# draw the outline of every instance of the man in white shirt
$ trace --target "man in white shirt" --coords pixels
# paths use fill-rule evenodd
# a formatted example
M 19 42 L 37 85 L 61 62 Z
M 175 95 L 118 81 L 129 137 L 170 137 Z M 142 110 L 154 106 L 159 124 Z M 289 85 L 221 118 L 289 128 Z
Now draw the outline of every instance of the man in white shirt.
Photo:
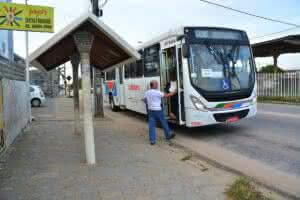
M 149 134 L 150 144 L 153 145 L 155 144 L 156 136 L 155 130 L 156 126 L 156 121 L 159 120 L 164 130 L 166 139 L 169 140 L 175 137 L 175 134 L 171 134 L 170 129 L 163 113 L 161 105 L 161 98 L 167 98 L 172 96 L 176 94 L 177 92 L 176 90 L 170 93 L 166 94 L 165 94 L 158 90 L 158 82 L 154 80 L 150 82 L 150 86 L 152 88 L 145 93 L 145 99 L 147 104 L 149 119 Z

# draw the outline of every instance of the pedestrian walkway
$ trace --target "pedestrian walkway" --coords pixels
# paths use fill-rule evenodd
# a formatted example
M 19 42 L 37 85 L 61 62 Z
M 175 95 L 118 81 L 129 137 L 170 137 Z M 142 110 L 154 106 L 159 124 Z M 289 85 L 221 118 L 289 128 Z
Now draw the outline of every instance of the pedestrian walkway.
M 85 162 L 84 145 L 83 137 L 73 135 L 72 106 L 72 99 L 60 98 L 48 100 L 46 107 L 33 109 L 35 120 L 22 136 L 18 138 L 10 150 L 9 156 L 0 163 L 0 200 L 7 200 L 96 200 L 104 200 L 108 199 L 115 200 L 172 199 L 207 200 L 226 199 L 223 193 L 226 182 L 219 172 L 203 172 L 198 168 L 186 162 L 181 161 L 182 156 L 169 150 L 170 146 L 163 140 L 163 135 L 158 135 L 159 139 L 157 146 L 150 146 L 148 142 L 146 128 L 130 126 L 125 119 L 108 116 L 104 119 L 95 121 L 95 135 L 97 166 L 87 166 Z

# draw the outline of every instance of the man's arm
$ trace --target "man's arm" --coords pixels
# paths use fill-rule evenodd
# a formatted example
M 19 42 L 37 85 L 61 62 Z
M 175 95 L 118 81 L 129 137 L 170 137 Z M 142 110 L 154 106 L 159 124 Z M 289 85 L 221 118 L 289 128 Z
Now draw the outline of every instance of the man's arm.
M 174 91 L 170 93 L 164 94 L 164 96 L 162 97 L 167 98 L 174 96 L 177 92 L 177 90 Z
M 147 101 L 146 97 L 140 100 L 143 101 L 145 103 L 147 103 Z
M 144 96 L 145 97 L 140 100 L 143 101 L 146 105 L 147 103 L 147 94 L 145 92 Z

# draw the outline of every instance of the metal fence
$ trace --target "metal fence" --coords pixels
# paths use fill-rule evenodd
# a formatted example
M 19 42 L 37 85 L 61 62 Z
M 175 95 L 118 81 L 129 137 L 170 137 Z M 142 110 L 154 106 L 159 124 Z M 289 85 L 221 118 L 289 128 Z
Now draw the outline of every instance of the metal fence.
M 258 96 L 266 96 L 287 97 L 300 97 L 300 72 L 285 72 L 283 73 L 258 73 L 257 75 L 258 89 Z

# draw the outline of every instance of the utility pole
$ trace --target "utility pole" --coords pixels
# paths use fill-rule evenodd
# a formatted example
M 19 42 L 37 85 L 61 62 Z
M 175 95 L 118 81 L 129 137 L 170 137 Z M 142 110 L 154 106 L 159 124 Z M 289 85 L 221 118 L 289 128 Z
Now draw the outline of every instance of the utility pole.
M 93 79 L 94 97 L 94 116 L 97 118 L 102 118 L 104 117 L 104 113 L 103 96 L 103 88 L 102 84 L 103 82 L 102 75 L 101 71 L 96 68 L 94 68 L 93 71 L 94 76 L 93 77 L 94 81 Z
M 99 0 L 91 0 L 92 6 L 92 10 L 93 14 L 94 14 L 99 18 L 100 16 L 101 18 L 103 14 L 103 10 L 99 8 Z M 106 0 L 105 4 L 107 1 L 108 0 Z
M 96 117 L 103 118 L 104 116 L 103 89 L 102 82 L 103 84 L 101 73 L 102 75 L 101 71 L 95 68 L 93 70 L 93 85 L 94 91 L 93 89 L 94 97 L 94 116 Z M 99 0 L 91 0 L 92 2 L 93 8 L 93 12 L 98 18 L 102 16 L 103 12 L 102 11 L 99 7 Z
M 25 33 L 25 36 L 26 55 L 25 64 L 25 74 L 26 72 L 25 77 L 26 75 L 25 79 L 27 86 L 28 103 L 29 120 L 27 121 L 31 122 L 32 117 L 31 116 L 31 112 L 30 95 L 30 82 L 29 65 L 29 34 L 27 30 Z M 27 7 L 28 1 L 28 0 L 25 0 L 25 4 Z
M 65 96 L 67 96 L 67 85 L 66 72 L 66 65 L 65 63 L 63 69 L 64 67 L 64 86 L 65 92 Z
M 98 18 L 100 13 L 98 12 L 100 11 L 99 6 L 99 0 L 91 0 L 92 2 L 92 10 L 94 14 L 95 14 Z

